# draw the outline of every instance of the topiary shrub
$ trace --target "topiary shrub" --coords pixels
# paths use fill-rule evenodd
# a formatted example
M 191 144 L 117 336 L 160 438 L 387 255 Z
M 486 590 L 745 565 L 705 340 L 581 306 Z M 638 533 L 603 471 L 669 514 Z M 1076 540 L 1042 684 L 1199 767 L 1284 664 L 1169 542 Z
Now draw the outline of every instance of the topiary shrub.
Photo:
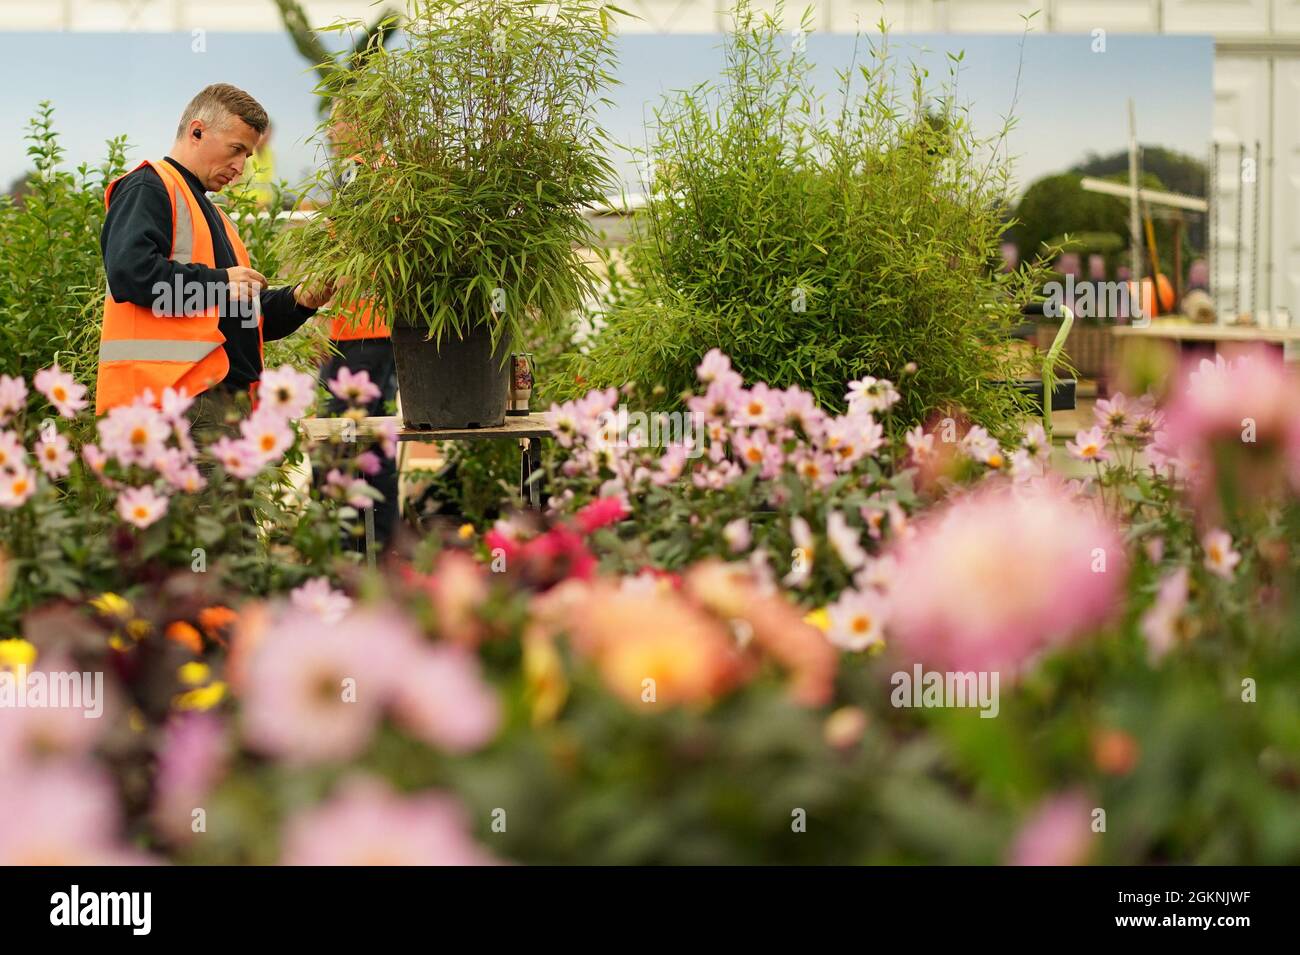
M 814 89 L 802 43 L 786 43 L 777 15 L 758 15 L 741 2 L 726 40 L 723 80 L 680 93 L 656 110 L 657 134 L 643 156 L 650 199 L 628 252 L 629 281 L 615 296 L 585 354 L 570 356 L 563 396 L 633 381 L 641 394 L 663 393 L 670 400 L 692 385 L 694 367 L 710 348 L 723 348 L 746 380 L 807 389 L 827 408 L 840 409 L 845 382 L 868 375 L 898 379 L 912 361 L 918 368 L 896 413 L 907 423 L 959 406 L 976 420 L 996 429 L 1025 407 L 1017 394 L 992 382 L 1021 376 L 1024 359 L 1000 347 L 1043 274 L 1037 266 L 997 275 L 1010 186 L 996 140 L 981 140 L 955 102 L 956 62 L 943 89 L 929 92 L 925 73 L 913 65 L 908 83 L 898 79 L 885 37 L 840 72 L 840 89 L 829 110 Z

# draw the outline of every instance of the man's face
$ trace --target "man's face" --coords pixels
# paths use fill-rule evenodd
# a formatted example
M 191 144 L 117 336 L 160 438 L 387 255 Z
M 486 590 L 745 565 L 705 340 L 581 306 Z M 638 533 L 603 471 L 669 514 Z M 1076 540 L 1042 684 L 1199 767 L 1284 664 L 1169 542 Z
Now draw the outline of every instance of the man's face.
M 241 178 L 246 160 L 258 146 L 261 134 L 237 116 L 227 116 L 222 122 L 214 126 L 205 125 L 200 119 L 191 124 L 190 134 L 194 148 L 193 171 L 208 191 L 216 192 Z M 193 133 L 196 128 L 201 131 L 201 137 L 193 140 Z

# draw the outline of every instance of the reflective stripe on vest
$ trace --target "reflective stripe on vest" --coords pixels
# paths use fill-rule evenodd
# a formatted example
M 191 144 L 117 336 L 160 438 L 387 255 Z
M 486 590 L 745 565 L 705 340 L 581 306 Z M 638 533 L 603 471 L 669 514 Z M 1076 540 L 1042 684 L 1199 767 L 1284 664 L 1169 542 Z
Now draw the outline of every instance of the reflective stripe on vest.
M 156 339 L 120 339 L 101 342 L 99 362 L 131 361 L 165 361 L 194 363 L 201 360 L 218 345 L 204 341 Z
M 188 203 L 177 186 L 174 197 L 175 215 L 175 224 L 173 246 L 170 259 L 181 264 L 190 264 L 193 260 L 194 236 L 194 225 Z
M 105 296 L 96 395 L 96 414 L 133 401 L 148 390 L 156 397 L 171 386 L 196 395 L 227 376 L 229 365 L 219 325 L 220 305 L 215 305 L 198 315 L 158 314 L 148 307 L 115 300 L 110 293 Z M 215 269 L 214 241 L 216 237 L 203 213 L 202 198 L 190 189 L 182 174 L 168 163 L 144 160 L 137 169 L 149 165 L 162 181 L 173 212 L 172 242 L 167 257 L 178 264 L 200 264 Z M 217 207 L 238 265 L 249 266 L 247 251 L 232 221 Z M 262 346 L 260 299 L 254 298 L 251 316 L 242 323 L 258 331 L 259 354 Z M 107 209 L 113 189 L 121 177 L 106 188 L 105 205 Z

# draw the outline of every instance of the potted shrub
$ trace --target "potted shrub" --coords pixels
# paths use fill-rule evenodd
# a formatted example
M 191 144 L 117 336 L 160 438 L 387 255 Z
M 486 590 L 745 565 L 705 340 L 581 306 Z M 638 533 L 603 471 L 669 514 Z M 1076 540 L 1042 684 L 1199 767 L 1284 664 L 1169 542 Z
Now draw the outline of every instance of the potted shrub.
M 959 107 L 953 80 L 932 91 L 916 65 L 909 71 L 889 55 L 886 40 L 861 39 L 856 53 L 845 56 L 838 89 L 824 94 L 805 46 L 788 40 L 780 19 L 738 2 L 724 44 L 724 72 L 713 82 L 669 94 L 657 110 L 641 157 L 647 196 L 627 252 L 625 273 L 584 352 L 571 356 L 558 398 L 572 398 L 585 389 L 634 383 L 642 395 L 662 394 L 666 403 L 693 386 L 696 366 L 711 348 L 723 349 L 742 376 L 780 388 L 798 384 L 828 410 L 843 410 L 844 382 L 867 376 L 910 382 L 891 414 L 893 422 L 909 427 L 958 410 L 993 431 L 1011 427 L 1032 405 L 1017 388 L 1001 385 L 1033 373 L 1033 363 L 1002 344 L 1021 321 L 1021 306 L 1036 296 L 1043 269 L 1033 262 L 1011 273 L 993 272 L 1008 225 L 1005 198 L 1014 193 L 998 141 L 979 137 Z M 813 27 L 806 13 L 799 36 Z
M 410 5 L 399 37 L 390 49 L 375 41 L 366 54 L 327 72 L 317 92 L 336 101 L 320 132 L 344 130 L 329 182 L 332 194 L 315 220 L 285 236 L 293 260 L 312 263 L 312 271 L 341 279 L 335 301 L 341 308 L 371 299 L 391 326 L 405 423 L 408 427 L 453 428 L 494 426 L 504 420 L 511 345 L 524 339 L 524 322 L 547 322 L 578 307 L 592 291 L 594 277 L 578 251 L 595 241 L 582 209 L 613 191 L 614 169 L 607 156 L 608 137 L 595 118 L 613 61 L 610 8 L 592 0 L 545 4 L 522 0 L 421 0 Z M 330 29 L 365 30 L 360 21 Z

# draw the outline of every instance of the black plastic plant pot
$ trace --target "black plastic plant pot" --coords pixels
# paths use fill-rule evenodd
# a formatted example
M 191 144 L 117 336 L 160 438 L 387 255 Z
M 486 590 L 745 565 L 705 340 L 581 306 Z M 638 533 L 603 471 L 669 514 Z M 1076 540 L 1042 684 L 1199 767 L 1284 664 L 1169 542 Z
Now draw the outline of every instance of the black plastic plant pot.
M 1076 409 L 1077 380 L 1073 378 L 1057 378 L 1052 398 L 1052 411 Z M 1041 379 L 1024 379 L 1013 383 L 1017 390 L 1030 396 L 1036 411 L 1041 414 L 1043 408 L 1044 384 Z
M 504 335 L 494 351 L 491 342 L 491 329 L 486 325 L 473 326 L 462 338 L 445 337 L 440 344 L 428 339 L 427 328 L 395 323 L 391 330 L 404 425 L 409 429 L 422 430 L 462 429 L 498 427 L 504 422 L 510 379 L 509 344 Z

